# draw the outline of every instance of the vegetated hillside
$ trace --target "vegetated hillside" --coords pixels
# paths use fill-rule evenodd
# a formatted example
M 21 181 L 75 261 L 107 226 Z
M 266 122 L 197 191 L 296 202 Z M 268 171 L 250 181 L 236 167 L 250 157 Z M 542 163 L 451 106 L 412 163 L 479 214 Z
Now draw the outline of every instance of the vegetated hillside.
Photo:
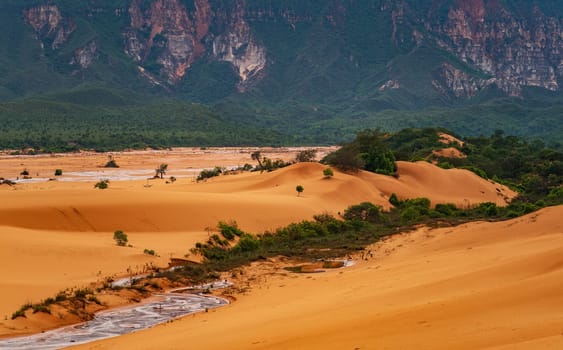
M 369 126 L 395 130 L 405 127 L 443 125 L 455 131 L 470 135 L 489 134 L 503 128 L 507 133 L 556 141 L 563 136 L 561 81 L 563 74 L 562 3 L 555 0 L 533 1 L 411 1 L 370 0 L 366 1 L 172 0 L 22 0 L 5 0 L 0 5 L 0 100 L 0 119 L 8 132 L 13 130 L 12 120 L 22 117 L 35 123 L 46 120 L 38 116 L 37 109 L 64 108 L 73 118 L 81 118 L 85 106 L 113 110 L 129 105 L 141 108 L 149 118 L 154 118 L 150 106 L 163 98 L 207 104 L 226 120 L 245 126 L 231 131 L 242 137 L 247 126 L 272 130 L 290 136 L 273 139 L 256 139 L 255 143 L 332 142 L 350 139 L 357 128 Z M 118 121 L 113 128 L 125 130 L 129 127 Z M 196 138 L 187 138 L 189 145 L 197 142 Z M 138 144 L 148 144 L 139 136 Z
M 477 137 L 457 138 L 445 129 L 426 128 L 428 129 L 405 129 L 393 134 L 383 133 L 379 130 L 366 130 L 359 132 L 354 140 L 324 158 L 324 162 L 348 171 L 363 169 L 383 174 L 388 174 L 399 177 L 395 160 L 410 161 L 424 160 L 432 162 L 445 169 L 462 168 L 470 170 L 485 179 L 490 179 L 508 185 L 519 192 L 519 201 L 541 207 L 547 204 L 560 204 L 563 199 L 563 153 L 549 148 L 539 141 L 529 142 L 513 136 L 504 136 L 501 130 L 488 137 Z M 454 156 L 435 151 L 455 148 Z M 423 177 L 430 181 L 436 181 L 436 175 Z

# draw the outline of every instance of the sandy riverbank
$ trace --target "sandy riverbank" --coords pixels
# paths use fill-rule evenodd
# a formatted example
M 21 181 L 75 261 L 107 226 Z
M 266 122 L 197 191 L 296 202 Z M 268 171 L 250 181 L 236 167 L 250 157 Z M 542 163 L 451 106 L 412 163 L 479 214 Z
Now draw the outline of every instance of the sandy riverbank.
M 515 194 L 506 188 L 480 178 L 465 170 L 445 170 L 424 162 L 413 163 L 399 162 L 399 178 L 366 173 L 346 174 L 336 171 L 333 179 L 326 179 L 322 174 L 324 166 L 317 163 L 302 163 L 270 173 L 247 173 L 225 176 L 198 183 L 189 178 L 181 178 L 168 185 L 165 180 L 137 181 L 112 181 L 106 190 L 93 189 L 94 182 L 75 182 L 49 181 L 0 187 L 0 267 L 2 298 L 0 302 L 0 316 L 6 319 L 25 302 L 37 302 L 65 288 L 86 285 L 107 276 L 125 274 L 127 270 L 140 271 L 147 264 L 165 265 L 170 257 L 183 257 L 195 243 L 207 239 L 208 228 L 213 228 L 219 220 L 236 220 L 242 229 L 256 233 L 325 213 L 336 215 L 350 205 L 366 201 L 387 207 L 389 194 L 396 193 L 403 198 L 426 196 L 436 203 L 453 203 L 464 206 L 486 201 L 502 204 Z M 30 160 L 39 159 L 38 163 L 47 162 L 44 157 L 35 158 L 0 160 L 0 170 L 19 169 L 18 161 L 30 169 L 50 169 L 52 165 L 35 165 Z M 0 334 L 37 331 L 50 325 L 44 323 L 34 326 L 21 321 L 17 324 L 0 320 Z M 64 167 L 82 172 L 94 169 L 108 156 L 97 159 L 73 155 L 75 160 Z M 132 248 L 117 247 L 111 237 L 115 229 L 124 230 L 128 235 Z M 222 150 L 217 158 L 210 157 L 206 164 L 198 163 L 199 167 L 211 167 L 232 162 L 232 157 L 224 161 Z M 136 159 L 134 155 L 114 157 L 125 168 L 133 169 L 141 164 L 126 159 Z M 144 152 L 141 157 L 153 167 L 162 160 Z M 152 257 L 142 253 L 144 249 L 154 249 L 161 257 Z M 305 188 L 304 193 L 298 197 L 294 188 L 299 184 Z M 183 166 L 168 159 L 170 170 Z M 295 157 L 293 153 L 285 153 L 286 160 Z M 229 157 L 240 154 L 231 152 Z
M 371 247 L 374 257 L 349 268 L 311 275 L 293 274 L 266 265 L 250 267 L 248 274 L 255 274 L 256 286 L 247 294 L 228 307 L 189 317 L 142 332 L 81 346 L 76 349 L 182 349 L 188 346 L 197 349 L 478 349 L 557 349 L 563 348 L 563 314 L 560 309 L 563 302 L 563 224 L 561 218 L 563 207 L 559 206 L 509 221 L 496 223 L 476 222 L 457 227 L 432 230 L 422 228 L 413 233 L 400 235 Z

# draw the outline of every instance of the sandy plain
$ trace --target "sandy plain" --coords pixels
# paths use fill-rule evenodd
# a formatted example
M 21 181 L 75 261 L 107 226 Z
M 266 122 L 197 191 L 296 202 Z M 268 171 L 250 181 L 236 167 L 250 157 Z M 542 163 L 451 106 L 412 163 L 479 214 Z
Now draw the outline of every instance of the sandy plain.
M 198 349 L 293 348 L 361 348 L 483 348 L 500 346 L 529 348 L 561 345 L 563 328 L 561 268 L 561 206 L 504 223 L 476 223 L 448 229 L 432 230 L 422 228 L 416 232 L 396 237 L 371 248 L 374 257 L 342 270 L 306 276 L 280 273 L 280 262 L 273 262 L 251 267 L 248 272 L 260 282 L 233 304 L 220 310 L 187 318 L 131 335 L 82 346 L 88 349 L 183 349 L 189 347 Z M 207 239 L 207 228 L 214 227 L 218 220 L 236 220 L 242 229 L 256 233 L 327 212 L 336 215 L 352 204 L 368 201 L 387 207 L 390 193 L 406 198 L 426 196 L 434 203 L 452 203 L 466 207 L 486 200 L 502 204 L 515 194 L 503 186 L 482 179 L 467 171 L 454 169 L 445 170 L 425 162 L 411 163 L 399 162 L 399 178 L 366 173 L 346 174 L 336 171 L 333 179 L 322 177 L 323 165 L 303 162 L 271 173 L 247 173 L 225 176 L 198 183 L 181 171 L 216 166 L 233 166 L 251 162 L 249 149 L 207 150 L 190 149 L 182 154 L 180 150 L 112 155 L 123 169 L 144 169 L 150 174 L 159 163 L 169 163 L 170 175 L 179 174 L 177 182 L 167 184 L 165 180 L 111 181 L 108 190 L 93 189 L 94 179 L 75 181 L 43 181 L 0 187 L 0 315 L 4 320 L 24 302 L 38 302 L 64 288 L 85 285 L 106 276 L 125 274 L 127 270 L 140 271 L 149 263 L 165 265 L 170 257 L 183 257 L 196 242 Z M 26 166 L 32 175 L 50 173 L 57 167 L 66 172 L 93 172 L 99 177 L 100 165 L 107 161 L 107 155 L 83 154 L 48 157 L 0 158 L 0 176 L 14 177 Z M 116 247 L 111 237 L 116 228 L 128 233 L 132 248 Z M 273 158 L 292 159 L 298 150 L 262 150 L 264 155 Z M 11 321 L 0 321 L 0 335 L 13 333 Z M 156 250 L 161 257 L 151 257 L 142 253 L 145 248 Z M 306 189 L 301 196 L 296 196 L 295 187 L 298 183 Z

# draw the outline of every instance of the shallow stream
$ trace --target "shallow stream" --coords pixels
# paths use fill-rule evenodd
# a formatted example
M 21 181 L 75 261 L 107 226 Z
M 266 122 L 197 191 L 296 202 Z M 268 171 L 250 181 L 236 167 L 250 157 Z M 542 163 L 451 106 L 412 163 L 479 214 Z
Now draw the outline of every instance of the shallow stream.
M 66 347 L 121 335 L 149 328 L 186 315 L 229 304 L 228 300 L 218 297 L 199 294 L 186 294 L 194 290 L 190 287 L 163 294 L 156 294 L 156 300 L 144 304 L 111 310 L 98 313 L 93 320 L 80 324 L 57 329 L 29 336 L 0 340 L 0 350 L 50 350 L 61 349 Z M 222 288 L 232 285 L 228 280 L 198 287 L 198 289 L 215 289 Z

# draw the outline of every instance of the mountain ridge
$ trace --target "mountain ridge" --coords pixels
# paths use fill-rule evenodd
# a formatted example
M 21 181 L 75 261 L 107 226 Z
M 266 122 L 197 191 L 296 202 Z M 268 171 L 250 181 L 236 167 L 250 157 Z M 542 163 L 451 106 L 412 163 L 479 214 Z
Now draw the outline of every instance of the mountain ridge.
M 504 0 L 364 1 L 332 0 L 327 2 L 250 0 L 82 0 L 7 0 L 0 5 L 4 27 L 0 32 L 0 101 L 12 101 L 22 98 L 42 98 L 95 88 L 136 92 L 146 99 L 170 98 L 207 104 L 236 123 L 249 122 L 281 132 L 296 121 L 300 130 L 305 126 L 300 120 L 309 120 L 321 129 L 351 121 L 350 127 L 360 127 L 353 119 L 363 119 L 370 126 L 391 127 L 383 121 L 390 110 L 416 116 L 415 126 L 434 121 L 422 115 L 437 108 L 454 118 L 460 109 L 495 111 L 497 104 L 511 103 L 519 108 L 516 134 L 543 137 L 545 133 L 530 131 L 529 116 L 554 108 L 544 119 L 556 140 L 563 132 L 558 111 L 562 100 L 561 87 L 563 76 L 563 5 L 553 0 L 534 1 Z M 350 137 L 351 131 L 326 138 L 336 141 Z M 469 132 L 491 133 L 495 126 Z M 409 126 L 409 117 L 402 116 L 401 127 Z M 501 125 L 508 119 L 500 116 Z M 476 116 L 482 123 L 486 117 Z M 459 125 L 458 131 L 468 127 Z

